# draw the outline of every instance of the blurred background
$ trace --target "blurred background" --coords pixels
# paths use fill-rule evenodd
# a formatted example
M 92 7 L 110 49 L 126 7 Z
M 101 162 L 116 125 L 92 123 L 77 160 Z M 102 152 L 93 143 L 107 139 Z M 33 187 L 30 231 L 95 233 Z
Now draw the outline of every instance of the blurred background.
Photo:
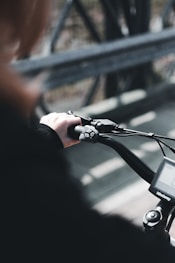
M 54 0 L 53 3 L 52 21 L 48 29 L 46 37 L 40 50 L 42 54 L 57 53 L 62 53 L 66 51 L 74 51 L 76 57 L 76 51 L 89 49 L 95 45 L 99 45 L 103 43 L 109 43 L 118 40 L 127 39 L 136 35 L 140 35 L 149 32 L 159 32 L 167 28 L 173 28 L 175 21 L 175 5 L 174 1 L 158 0 L 128 0 L 124 1 L 118 0 L 89 0 L 61 1 Z M 102 74 L 82 79 L 79 75 L 78 80 L 71 83 L 64 83 L 61 86 L 58 79 L 53 87 L 49 88 L 49 92 L 45 92 L 44 97 L 50 110 L 56 109 L 60 111 L 70 109 L 77 110 L 81 107 L 93 104 L 107 98 L 120 95 L 124 92 L 136 89 L 148 89 L 159 82 L 168 80 L 173 77 L 174 69 L 174 55 L 172 52 L 153 60 L 145 64 L 142 62 L 134 67 L 127 67 L 108 74 Z

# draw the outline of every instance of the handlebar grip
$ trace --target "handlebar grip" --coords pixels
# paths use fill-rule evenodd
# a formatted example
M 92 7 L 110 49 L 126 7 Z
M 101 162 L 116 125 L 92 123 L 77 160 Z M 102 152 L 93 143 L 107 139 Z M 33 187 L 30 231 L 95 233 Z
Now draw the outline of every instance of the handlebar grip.
M 68 131 L 67 132 L 69 137 L 75 140 L 79 140 L 79 137 L 81 133 L 84 129 L 83 126 L 79 125 L 73 125 L 69 127 L 68 126 Z

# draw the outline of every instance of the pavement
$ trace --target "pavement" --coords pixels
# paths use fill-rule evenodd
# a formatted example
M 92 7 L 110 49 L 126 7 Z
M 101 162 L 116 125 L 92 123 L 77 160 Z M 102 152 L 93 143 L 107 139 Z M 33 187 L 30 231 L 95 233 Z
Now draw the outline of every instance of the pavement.
M 104 145 L 97 143 L 93 144 L 83 142 L 65 150 L 71 165 L 72 175 L 78 179 L 82 186 L 84 193 L 94 208 L 104 213 L 119 213 L 129 218 L 138 224 L 142 224 L 142 217 L 147 210 L 153 208 L 158 201 L 156 197 L 151 194 L 148 190 L 149 185 L 134 172 L 120 157 L 114 150 Z M 77 113 L 81 115 L 88 116 L 95 118 L 109 118 L 127 128 L 137 130 L 175 137 L 175 87 L 174 83 L 170 83 L 146 92 L 141 90 L 135 91 L 124 95 L 119 98 L 113 98 L 96 105 L 82 109 Z M 163 155 L 158 144 L 153 140 L 137 136 L 132 137 L 116 138 L 131 150 L 145 162 L 152 170 L 156 171 L 163 158 Z M 170 158 L 175 159 L 175 155 L 165 148 L 166 155 Z M 166 142 L 175 147 L 175 142 L 171 141 Z

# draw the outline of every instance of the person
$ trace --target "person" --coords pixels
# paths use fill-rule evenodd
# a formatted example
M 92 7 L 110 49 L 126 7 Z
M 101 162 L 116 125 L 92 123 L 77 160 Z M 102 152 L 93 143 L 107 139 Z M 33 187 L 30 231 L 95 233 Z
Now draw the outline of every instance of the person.
M 6 0 L 0 0 L 0 104 L 0 118 L 1 122 L 0 137 L 0 156 L 1 160 L 0 185 L 0 192 L 1 224 L 0 229 L 1 251 L 0 256 L 1 262 L 72 262 L 102 262 L 128 262 L 143 263 L 150 262 L 169 263 L 174 262 L 175 251 L 169 244 L 160 238 L 150 237 L 143 232 L 139 227 L 134 225 L 126 219 L 116 215 L 102 215 L 91 207 L 83 195 L 82 190 L 72 177 L 69 161 L 64 154 L 63 149 L 79 142 L 67 136 L 67 128 L 72 125 L 81 124 L 81 118 L 63 113 L 51 113 L 41 118 L 40 122 L 34 129 L 30 125 L 30 119 L 39 98 L 39 88 L 35 87 L 36 83 L 29 85 L 23 77 L 13 69 L 11 61 L 28 53 L 35 47 L 48 21 L 51 1 L 47 0 L 20 0 L 16 1 Z

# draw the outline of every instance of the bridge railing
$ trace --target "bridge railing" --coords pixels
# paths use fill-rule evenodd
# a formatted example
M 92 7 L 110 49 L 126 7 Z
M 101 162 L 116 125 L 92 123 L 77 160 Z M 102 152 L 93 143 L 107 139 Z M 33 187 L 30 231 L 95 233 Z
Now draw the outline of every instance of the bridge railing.
M 55 88 L 61 86 L 85 79 L 89 77 L 94 77 L 99 75 L 117 71 L 138 65 L 153 61 L 164 56 L 175 52 L 175 28 L 171 28 L 169 29 L 165 29 L 157 33 L 147 33 L 137 36 L 130 37 L 128 38 L 100 44 L 91 46 L 74 51 L 67 51 L 60 53 L 56 53 L 46 56 L 20 60 L 11 64 L 15 69 L 15 70 L 25 75 L 34 76 L 41 72 L 46 71 L 50 73 L 45 83 L 45 90 L 50 90 Z

